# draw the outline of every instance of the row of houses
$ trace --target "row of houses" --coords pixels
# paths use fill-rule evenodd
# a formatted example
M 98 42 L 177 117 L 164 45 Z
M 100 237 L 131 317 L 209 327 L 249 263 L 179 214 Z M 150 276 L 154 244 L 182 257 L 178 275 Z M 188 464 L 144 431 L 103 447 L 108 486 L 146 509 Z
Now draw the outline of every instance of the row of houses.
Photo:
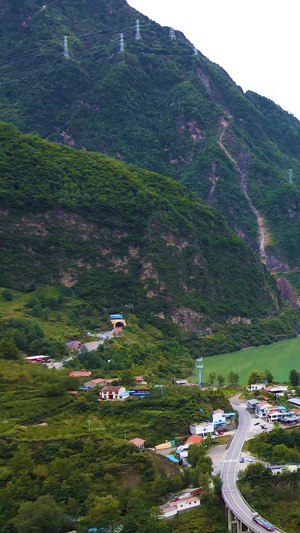
M 280 385 L 268 385 L 264 382 L 259 383 L 251 384 L 249 389 L 247 389 L 251 392 L 256 391 L 263 390 L 268 393 L 273 394 L 277 396 L 284 396 L 284 395 L 288 390 L 288 386 Z
M 299 413 L 297 409 L 289 409 L 282 405 L 273 405 L 266 401 L 260 401 L 256 399 L 252 399 L 247 402 L 247 406 L 249 410 L 254 411 L 255 415 L 260 418 L 266 418 L 269 422 L 273 422 L 278 421 L 285 423 L 299 423 L 300 419 Z
M 285 472 L 293 473 L 297 472 L 300 468 L 300 464 L 298 463 L 287 463 L 283 465 L 268 465 L 267 468 L 270 469 L 270 470 L 273 475 L 277 475 L 282 473 Z
M 116 378 L 98 378 L 90 380 L 84 383 L 84 386 L 90 389 L 92 389 L 96 387 L 101 387 L 112 384 L 112 382 L 116 382 L 120 381 L 118 377 L 114 377 Z M 91 375 L 91 372 L 83 371 L 74 371 L 69 373 L 69 376 L 78 377 L 87 377 Z M 136 376 L 134 377 L 136 385 L 147 385 L 147 381 L 144 380 L 143 376 Z

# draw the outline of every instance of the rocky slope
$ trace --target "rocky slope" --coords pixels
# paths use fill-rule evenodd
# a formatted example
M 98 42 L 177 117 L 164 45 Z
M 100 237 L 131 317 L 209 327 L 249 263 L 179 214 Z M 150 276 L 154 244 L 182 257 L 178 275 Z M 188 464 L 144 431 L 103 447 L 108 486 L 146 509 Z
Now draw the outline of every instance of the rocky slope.
M 258 258 L 228 227 L 223 217 L 175 181 L 135 167 L 130 167 L 100 154 L 78 151 L 68 147 L 52 144 L 29 135 L 22 135 L 16 130 L 3 122 L 0 127 L 0 160 L 2 171 L 1 204 L 1 250 L 0 285 L 31 291 L 36 285 L 58 281 L 74 289 L 81 297 L 102 303 L 105 308 L 135 309 L 139 314 L 151 313 L 161 318 L 170 318 L 183 329 L 203 329 L 213 321 L 225 322 L 233 317 L 250 318 L 269 315 L 278 308 L 277 286 Z

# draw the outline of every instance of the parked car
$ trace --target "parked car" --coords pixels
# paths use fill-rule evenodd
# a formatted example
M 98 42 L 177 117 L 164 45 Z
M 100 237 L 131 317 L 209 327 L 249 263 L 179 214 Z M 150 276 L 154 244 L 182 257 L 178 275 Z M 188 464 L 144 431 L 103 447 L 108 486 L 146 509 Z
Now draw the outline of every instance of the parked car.
M 254 424 L 255 426 L 260 424 L 260 422 L 257 422 Z
M 217 432 L 220 434 L 218 435 L 223 435 L 225 433 L 222 431 Z
M 244 457 L 241 457 L 240 459 L 240 463 L 244 463 Z

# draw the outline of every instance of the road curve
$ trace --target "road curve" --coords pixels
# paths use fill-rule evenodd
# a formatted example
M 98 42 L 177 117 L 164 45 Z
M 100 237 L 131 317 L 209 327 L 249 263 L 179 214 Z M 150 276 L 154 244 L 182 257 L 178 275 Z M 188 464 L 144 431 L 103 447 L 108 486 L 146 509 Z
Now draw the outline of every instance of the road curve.
M 233 404 L 233 408 L 239 413 L 239 422 L 237 430 L 230 445 L 222 467 L 221 475 L 222 481 L 222 494 L 225 504 L 229 507 L 236 517 L 242 521 L 253 533 L 262 533 L 267 531 L 253 521 L 252 516 L 253 511 L 248 505 L 241 495 L 241 494 L 237 487 L 236 482 L 238 466 L 240 459 L 241 450 L 251 423 L 251 417 L 248 411 L 239 405 Z M 281 533 L 285 533 L 281 530 L 275 528 L 275 531 Z

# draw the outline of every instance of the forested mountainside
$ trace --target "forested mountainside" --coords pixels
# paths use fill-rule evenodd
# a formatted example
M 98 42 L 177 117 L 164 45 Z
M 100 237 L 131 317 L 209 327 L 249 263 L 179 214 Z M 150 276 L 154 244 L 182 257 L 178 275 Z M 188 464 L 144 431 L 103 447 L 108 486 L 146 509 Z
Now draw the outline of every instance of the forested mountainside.
M 169 40 L 169 28 L 163 28 L 128 6 L 125 0 L 51 0 L 13 0 L 9 2 L 0 0 L 0 21 L 2 29 L 0 39 L 0 118 L 15 124 L 24 132 L 38 133 L 42 137 L 82 149 L 102 152 L 127 162 L 180 180 L 208 204 L 214 206 L 226 217 L 229 224 L 273 271 L 290 270 L 300 266 L 300 250 L 297 244 L 300 238 L 299 204 L 300 196 L 300 122 L 272 102 L 253 93 L 244 94 L 223 69 L 209 61 L 200 52 L 196 57 L 192 46 L 182 34 L 176 31 L 176 41 Z M 140 19 L 141 40 L 135 40 L 135 20 Z M 125 52 L 120 54 L 120 32 L 124 35 Z M 63 35 L 68 37 L 64 56 Z
M 37 284 L 50 284 L 57 281 L 73 288 L 80 297 L 103 303 L 104 308 L 127 307 L 139 313 L 151 313 L 162 318 L 170 318 L 181 327 L 189 329 L 200 329 L 215 320 L 225 320 L 233 316 L 248 317 L 263 317 L 278 309 L 278 300 L 275 282 L 254 253 L 227 225 L 224 218 L 183 186 L 168 178 L 119 162 L 101 154 L 86 152 L 41 140 L 37 136 L 23 135 L 11 125 L 0 123 L 0 163 L 2 171 L 1 204 L 1 250 L 0 285 L 26 291 L 33 290 Z

